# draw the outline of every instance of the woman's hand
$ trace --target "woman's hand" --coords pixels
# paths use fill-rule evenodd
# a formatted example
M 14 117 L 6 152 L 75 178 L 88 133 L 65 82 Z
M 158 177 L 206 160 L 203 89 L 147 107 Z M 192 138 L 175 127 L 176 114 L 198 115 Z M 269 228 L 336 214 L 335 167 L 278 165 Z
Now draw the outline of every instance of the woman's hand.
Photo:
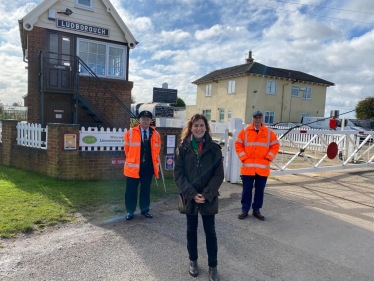
M 197 194 L 194 198 L 195 202 L 198 203 L 205 203 L 205 197 L 201 194 Z

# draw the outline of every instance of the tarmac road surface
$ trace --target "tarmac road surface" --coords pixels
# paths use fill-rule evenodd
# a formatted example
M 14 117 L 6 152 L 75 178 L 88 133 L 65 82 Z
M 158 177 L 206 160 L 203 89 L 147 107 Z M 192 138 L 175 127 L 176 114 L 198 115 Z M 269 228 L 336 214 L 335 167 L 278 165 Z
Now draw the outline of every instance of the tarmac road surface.
M 240 209 L 240 198 L 241 186 L 225 182 L 221 188 L 220 212 L 216 217 L 216 228 L 219 246 L 219 261 L 218 270 L 221 280 L 270 281 L 324 281 L 328 280 L 347 281 L 359 281 L 374 280 L 374 168 L 359 170 L 349 170 L 299 175 L 281 176 L 270 178 L 267 184 L 264 207 L 261 211 L 267 219 L 263 222 L 251 216 L 243 220 L 236 219 Z M 200 275 L 194 279 L 188 275 L 188 257 L 186 248 L 185 217 L 176 211 L 176 197 L 169 200 L 152 205 L 153 220 L 137 215 L 132 221 L 118 220 L 97 223 L 85 222 L 64 225 L 57 229 L 12 240 L 1 240 L 3 247 L 0 251 L 0 280 L 90 280 L 208 280 L 208 270 L 204 236 L 201 219 L 199 223 L 199 259 Z

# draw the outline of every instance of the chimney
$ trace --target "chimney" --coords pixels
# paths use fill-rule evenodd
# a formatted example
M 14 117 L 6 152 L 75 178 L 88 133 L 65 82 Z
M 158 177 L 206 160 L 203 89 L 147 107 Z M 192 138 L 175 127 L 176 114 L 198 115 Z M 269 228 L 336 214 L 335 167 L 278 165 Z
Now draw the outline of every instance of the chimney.
M 250 49 L 248 57 L 246 60 L 247 65 L 248 64 L 253 63 L 254 59 L 252 57 L 252 52 Z

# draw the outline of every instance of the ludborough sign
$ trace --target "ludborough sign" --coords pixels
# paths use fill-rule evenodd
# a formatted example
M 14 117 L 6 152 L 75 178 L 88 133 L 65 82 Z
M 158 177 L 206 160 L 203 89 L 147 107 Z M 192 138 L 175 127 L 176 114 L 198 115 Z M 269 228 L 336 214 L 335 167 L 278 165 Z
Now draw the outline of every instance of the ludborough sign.
M 82 24 L 72 22 L 59 19 L 57 21 L 57 27 L 73 30 L 83 32 L 89 33 L 106 36 L 109 36 L 109 29 L 108 29 Z

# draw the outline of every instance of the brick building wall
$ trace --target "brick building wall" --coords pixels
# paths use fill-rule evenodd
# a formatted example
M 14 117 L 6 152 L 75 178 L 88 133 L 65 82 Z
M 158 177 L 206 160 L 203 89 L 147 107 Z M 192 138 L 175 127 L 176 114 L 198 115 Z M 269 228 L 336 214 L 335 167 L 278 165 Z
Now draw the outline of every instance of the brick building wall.
M 41 103 L 41 97 L 39 81 L 39 52 L 46 50 L 46 32 L 45 28 L 35 27 L 28 34 L 28 94 L 23 103 L 28 107 L 28 117 L 27 121 L 30 123 L 41 123 L 40 109 Z M 103 86 L 95 80 L 86 76 L 79 76 L 79 92 L 84 96 L 100 111 L 104 112 L 115 125 L 118 128 L 129 128 L 130 114 L 119 105 L 115 98 L 112 97 L 109 92 L 103 90 Z M 129 81 L 116 79 L 100 78 L 102 83 L 104 83 L 116 96 L 123 103 L 130 109 L 131 105 L 131 93 L 133 86 L 133 82 Z M 51 101 L 65 102 L 71 104 L 70 110 L 67 114 L 72 117 L 75 112 L 75 103 L 72 98 L 74 93 L 67 94 L 44 92 L 44 104 Z M 93 119 L 82 109 L 78 107 L 78 122 L 93 122 Z M 75 40 L 75 34 L 72 39 Z
M 30 123 L 40 123 L 40 103 L 39 80 L 39 54 L 40 50 L 45 50 L 45 29 L 38 27 L 34 27 L 32 31 L 28 32 L 28 90 L 27 97 L 25 100 L 25 104 L 28 108 L 28 117 L 27 121 Z
M 114 124 L 116 128 L 130 128 L 130 115 L 112 96 L 108 91 L 105 91 L 100 83 L 88 77 L 81 76 L 79 79 L 79 92 L 91 102 L 96 108 L 105 113 Z M 116 96 L 116 97 L 130 109 L 131 105 L 131 92 L 133 87 L 133 83 L 134 82 L 114 79 L 102 79 L 102 81 Z M 80 107 L 78 113 L 78 122 L 92 122 L 92 118 L 87 115 Z

